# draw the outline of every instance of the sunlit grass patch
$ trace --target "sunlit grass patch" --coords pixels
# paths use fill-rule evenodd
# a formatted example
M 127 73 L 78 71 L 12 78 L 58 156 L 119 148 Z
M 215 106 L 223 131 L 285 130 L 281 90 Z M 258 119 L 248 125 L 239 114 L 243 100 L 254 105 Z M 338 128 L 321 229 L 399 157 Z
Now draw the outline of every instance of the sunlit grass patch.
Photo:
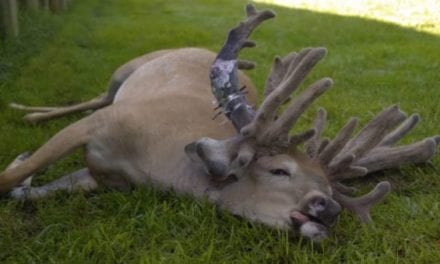
M 415 0 L 413 1 L 399 0 L 313 0 L 254 0 L 255 2 L 268 3 L 286 7 L 297 8 L 320 12 L 349 16 L 354 16 L 390 22 L 403 26 L 413 28 L 421 31 L 440 34 L 440 1 L 434 0 Z

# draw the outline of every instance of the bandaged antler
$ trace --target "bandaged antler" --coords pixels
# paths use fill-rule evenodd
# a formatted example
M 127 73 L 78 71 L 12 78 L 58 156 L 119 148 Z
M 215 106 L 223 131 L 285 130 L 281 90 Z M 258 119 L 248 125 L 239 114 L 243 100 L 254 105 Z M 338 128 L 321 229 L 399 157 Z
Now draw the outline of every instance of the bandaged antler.
M 253 5 L 247 5 L 246 8 L 247 19 L 242 22 L 236 27 L 229 32 L 227 40 L 211 67 L 210 76 L 212 89 L 213 93 L 217 100 L 219 105 L 223 110 L 225 114 L 232 122 L 238 132 L 244 126 L 248 124 L 254 117 L 255 112 L 252 107 L 248 104 L 244 94 L 241 90 L 238 75 L 238 67 L 239 63 L 238 59 L 239 51 L 246 47 L 254 47 L 256 43 L 247 39 L 254 29 L 265 20 L 272 18 L 276 15 L 271 10 L 257 11 Z
M 312 84 L 308 89 L 291 102 L 283 114 L 279 115 L 280 106 L 289 99 L 291 95 L 300 85 L 310 71 L 326 53 L 325 48 L 310 48 L 302 50 L 299 54 L 292 53 L 284 58 L 276 58 L 270 75 L 266 84 L 266 97 L 257 112 L 249 105 L 239 83 L 238 64 L 239 51 L 245 47 L 252 47 L 256 44 L 248 39 L 253 30 L 264 21 L 276 15 L 270 10 L 258 11 L 251 5 L 246 6 L 247 18 L 236 27 L 231 30 L 225 43 L 211 67 L 210 75 L 212 91 L 224 113 L 230 120 L 239 133 L 235 137 L 226 140 L 202 139 L 187 146 L 186 151 L 194 160 L 202 163 L 206 170 L 218 180 L 223 180 L 232 175 L 236 176 L 242 174 L 255 155 L 258 150 L 264 149 L 270 151 L 283 151 L 289 147 L 299 144 L 312 136 L 316 132 L 312 130 L 292 136 L 288 135 L 290 130 L 295 124 L 300 116 L 311 103 L 320 95 L 329 88 L 332 83 L 331 79 L 325 78 Z

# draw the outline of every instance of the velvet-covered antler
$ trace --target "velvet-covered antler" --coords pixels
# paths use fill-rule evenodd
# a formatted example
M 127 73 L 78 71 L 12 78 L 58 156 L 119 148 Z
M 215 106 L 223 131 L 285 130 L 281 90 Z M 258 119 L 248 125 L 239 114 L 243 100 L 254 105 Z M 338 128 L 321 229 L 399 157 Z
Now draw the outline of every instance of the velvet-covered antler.
M 317 131 L 313 130 L 307 131 L 293 136 L 289 136 L 289 132 L 301 115 L 311 103 L 329 88 L 332 84 L 331 78 L 324 78 L 312 84 L 292 102 L 282 114 L 278 116 L 280 107 L 299 86 L 311 70 L 326 54 L 326 49 L 322 48 L 308 48 L 303 50 L 298 54 L 292 53 L 288 55 L 283 59 L 276 58 L 270 75 L 266 84 L 266 92 L 267 96 L 259 108 L 253 121 L 241 130 L 242 135 L 246 137 L 255 137 L 259 145 L 282 148 L 288 147 L 293 144 L 298 144 L 314 135 Z
M 440 136 L 431 137 L 410 145 L 400 146 L 393 146 L 416 125 L 419 120 L 419 115 L 414 114 L 407 118 L 405 114 L 401 112 L 398 106 L 391 106 L 382 111 L 365 126 L 356 136 L 352 138 L 357 122 L 356 118 L 350 119 L 332 141 L 320 140 L 318 133 L 306 143 L 306 148 L 311 158 L 318 161 L 327 174 L 333 186 L 335 199 L 343 206 L 357 214 L 363 222 L 367 223 L 371 221 L 369 211 L 372 206 L 383 199 L 390 190 L 390 184 L 385 181 L 380 183 L 369 193 L 361 197 L 353 198 L 345 195 L 353 190 L 343 185 L 339 181 L 363 176 L 369 173 L 381 170 L 399 167 L 406 164 L 426 162 L 434 156 L 437 146 L 440 142 Z M 321 131 L 324 125 L 326 113 L 324 109 L 320 109 L 315 122 L 315 131 Z

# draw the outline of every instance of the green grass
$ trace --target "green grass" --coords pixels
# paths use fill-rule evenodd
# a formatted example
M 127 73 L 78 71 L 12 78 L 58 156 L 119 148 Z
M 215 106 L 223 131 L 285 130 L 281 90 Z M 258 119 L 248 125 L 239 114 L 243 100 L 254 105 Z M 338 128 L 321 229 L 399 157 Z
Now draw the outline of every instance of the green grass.
M 211 263 L 433 263 L 440 262 L 440 157 L 436 156 L 431 166 L 411 166 L 379 174 L 352 183 L 365 191 L 380 180 L 391 180 L 393 193 L 373 211 L 374 226 L 362 227 L 352 215 L 344 212 L 328 239 L 320 244 L 314 244 L 283 231 L 278 231 L 234 217 L 205 202 L 149 189 L 137 189 L 127 194 L 103 189 L 91 194 L 62 194 L 37 202 L 21 203 L 7 199 L 0 199 L 0 263 Z M 245 1 L 208 1 L 112 0 L 73 1 L 72 9 L 62 15 L 24 14 L 21 18 L 23 33 L 18 39 L 0 43 L 0 168 L 4 168 L 19 153 L 37 148 L 59 129 L 81 117 L 77 115 L 33 126 L 21 121 L 22 114 L 6 107 L 10 101 L 36 105 L 53 105 L 74 103 L 94 97 L 103 91 L 112 72 L 117 66 L 138 55 L 162 48 L 196 46 L 219 49 L 229 28 L 242 18 Z M 259 65 L 250 75 L 261 89 L 273 57 L 308 46 L 326 46 L 330 53 L 308 78 L 308 82 L 322 76 L 331 76 L 335 81 L 334 87 L 313 106 L 303 119 L 301 126 L 312 120 L 317 106 L 323 106 L 329 111 L 329 124 L 325 133 L 332 137 L 350 116 L 359 116 L 363 124 L 378 111 L 391 104 L 398 103 L 405 111 L 421 113 L 423 121 L 403 142 L 410 142 L 439 133 L 440 123 L 440 64 L 440 37 L 376 21 L 272 6 L 278 15 L 277 19 L 266 23 L 253 35 L 259 47 L 244 52 L 242 57 L 256 61 Z M 76 154 L 40 173 L 36 183 L 43 183 L 84 166 L 81 152 Z
M 427 32 L 436 34 L 440 34 L 440 16 L 437 15 L 440 11 L 440 2 L 431 0 L 419 0 L 415 1 L 399 0 L 389 0 L 385 1 L 377 0 L 328 0 L 324 1 L 320 0 L 255 0 L 255 2 L 276 4 L 282 6 L 310 10 L 327 13 L 373 19 L 381 21 L 391 22 L 398 25 L 413 28 L 419 31 Z

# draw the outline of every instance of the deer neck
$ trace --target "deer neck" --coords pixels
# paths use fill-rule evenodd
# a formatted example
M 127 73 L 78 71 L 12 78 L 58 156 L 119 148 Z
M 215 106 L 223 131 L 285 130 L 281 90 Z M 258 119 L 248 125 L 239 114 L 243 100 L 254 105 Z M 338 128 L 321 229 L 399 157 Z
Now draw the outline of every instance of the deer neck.
M 245 179 L 238 181 L 234 181 L 224 184 L 220 184 L 213 180 L 212 176 L 209 175 L 201 165 L 195 163 L 186 156 L 176 163 L 176 165 L 168 173 L 172 171 L 177 172 L 173 177 L 173 189 L 178 192 L 192 195 L 192 196 L 201 198 L 206 197 L 213 203 L 235 214 L 241 214 L 240 212 L 246 208 L 252 208 L 254 203 L 255 185 L 250 179 Z
M 206 194 L 209 200 L 214 203 L 218 205 L 222 208 L 234 214 L 239 215 L 247 215 L 251 211 L 253 211 L 256 205 L 256 201 L 255 197 L 256 191 L 255 184 L 249 179 L 242 180 L 229 183 L 223 186 L 219 186 L 211 182 L 211 186 L 207 190 Z

